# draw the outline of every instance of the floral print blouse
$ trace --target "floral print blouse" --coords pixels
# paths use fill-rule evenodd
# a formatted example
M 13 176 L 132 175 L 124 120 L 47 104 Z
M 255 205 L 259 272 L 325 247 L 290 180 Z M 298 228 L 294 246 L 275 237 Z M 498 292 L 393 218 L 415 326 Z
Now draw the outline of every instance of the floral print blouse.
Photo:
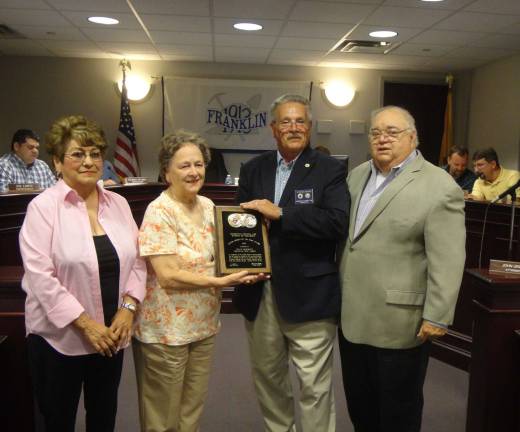
M 136 318 L 135 337 L 143 343 L 160 343 L 168 345 L 183 345 L 209 337 L 217 333 L 220 327 L 219 316 L 221 292 L 216 288 L 201 288 L 164 290 L 160 287 L 156 274 L 148 261 L 148 272 L 146 288 L 146 296 L 139 308 Z M 142 257 L 154 255 L 175 255 L 180 268 L 191 272 L 213 276 L 215 272 L 214 243 L 214 227 L 213 202 L 202 196 L 196 196 L 203 209 L 203 226 L 195 226 L 181 204 L 171 198 L 165 191 L 160 196 L 149 204 L 144 217 L 139 236 L 139 249 Z

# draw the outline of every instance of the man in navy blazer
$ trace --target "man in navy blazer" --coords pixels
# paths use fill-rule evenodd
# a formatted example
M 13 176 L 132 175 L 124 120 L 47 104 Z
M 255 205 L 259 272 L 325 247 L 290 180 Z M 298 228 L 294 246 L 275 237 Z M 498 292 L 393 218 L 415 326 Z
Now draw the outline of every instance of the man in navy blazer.
M 309 101 L 301 96 L 284 95 L 274 101 L 271 110 L 272 119 L 271 126 L 278 150 L 266 152 L 246 163 L 241 170 L 237 200 L 243 208 L 257 210 L 269 221 L 269 237 L 272 267 L 271 279 L 251 285 L 237 287 L 233 303 L 245 317 L 256 392 L 264 418 L 265 430 L 270 432 L 295 431 L 294 402 L 289 373 L 289 362 L 293 363 L 300 382 L 300 404 L 302 431 L 307 432 L 335 431 L 335 417 L 332 375 L 333 344 L 340 307 L 340 285 L 336 260 L 336 245 L 347 236 L 349 196 L 346 184 L 344 165 L 332 158 L 310 148 L 311 118 Z

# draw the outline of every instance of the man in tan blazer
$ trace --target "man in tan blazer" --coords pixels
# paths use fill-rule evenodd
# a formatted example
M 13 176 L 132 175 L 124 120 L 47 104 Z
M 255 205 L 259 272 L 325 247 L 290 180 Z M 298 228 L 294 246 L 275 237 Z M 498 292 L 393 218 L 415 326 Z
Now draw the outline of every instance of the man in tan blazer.
M 465 260 L 465 230 L 463 193 L 448 173 L 424 160 L 417 148 L 417 133 L 413 117 L 405 109 L 389 106 L 376 111 L 372 115 L 369 137 L 372 159 L 356 168 L 349 174 L 348 181 L 351 197 L 351 218 L 348 238 L 341 258 L 342 300 L 341 330 L 339 339 L 344 385 L 350 417 L 357 432 L 420 432 L 423 401 L 422 391 L 428 359 L 431 338 L 443 335 L 452 321 Z

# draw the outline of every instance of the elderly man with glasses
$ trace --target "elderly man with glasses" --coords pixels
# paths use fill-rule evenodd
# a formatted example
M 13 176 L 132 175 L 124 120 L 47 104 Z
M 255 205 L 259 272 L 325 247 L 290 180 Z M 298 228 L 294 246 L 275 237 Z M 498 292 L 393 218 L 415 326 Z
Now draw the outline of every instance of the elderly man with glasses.
M 264 418 L 265 432 L 294 432 L 296 428 L 294 398 L 289 372 L 289 362 L 294 364 L 300 385 L 301 431 L 306 432 L 334 432 L 336 427 L 332 378 L 333 348 L 340 306 L 340 284 L 336 259 L 336 244 L 347 236 L 349 197 L 346 185 L 344 165 L 329 156 L 310 148 L 311 114 L 308 100 L 298 95 L 284 95 L 274 101 L 271 110 L 272 119 L 271 126 L 278 150 L 266 152 L 243 165 L 240 175 L 238 201 L 245 208 L 260 211 L 269 221 L 269 237 L 272 266 L 272 280 L 239 287 L 234 299 L 235 305 L 245 317 L 255 388 Z
M 445 334 L 452 321 L 465 260 L 465 236 L 463 192 L 446 171 L 427 162 L 417 149 L 417 133 L 413 117 L 403 108 L 387 106 L 372 113 L 369 137 L 372 159 L 355 168 L 347 177 L 351 195 L 351 217 L 349 235 L 339 263 L 342 285 L 341 327 L 339 340 L 344 385 L 350 417 L 357 432 L 420 432 L 423 401 L 422 389 L 426 372 L 431 339 Z
M 38 158 L 39 152 L 39 138 L 32 130 L 26 129 L 18 129 L 13 136 L 11 144 L 11 152 L 5 155 L 0 158 L 0 192 L 4 192 L 8 190 L 8 184 L 37 184 L 39 189 L 44 189 L 53 185 L 56 183 L 56 178 L 46 163 Z

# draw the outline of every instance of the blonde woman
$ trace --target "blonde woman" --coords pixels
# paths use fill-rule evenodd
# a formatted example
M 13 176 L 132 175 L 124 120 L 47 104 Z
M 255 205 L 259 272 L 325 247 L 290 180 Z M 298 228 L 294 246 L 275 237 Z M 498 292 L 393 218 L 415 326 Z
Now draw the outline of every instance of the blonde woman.
M 100 126 L 82 116 L 69 116 L 54 122 L 46 138 L 47 150 L 52 157 L 60 180 L 31 201 L 20 234 L 20 246 L 25 272 L 21 286 L 27 293 L 25 314 L 29 360 L 36 400 L 44 419 L 47 432 L 74 431 L 77 406 L 83 388 L 86 413 L 86 430 L 90 432 L 113 431 L 116 417 L 118 388 L 121 375 L 124 347 L 129 343 L 136 304 L 143 299 L 145 292 L 146 269 L 144 261 L 139 258 L 137 243 L 138 230 L 127 202 L 123 197 L 96 185 L 102 174 L 103 159 L 107 145 Z

